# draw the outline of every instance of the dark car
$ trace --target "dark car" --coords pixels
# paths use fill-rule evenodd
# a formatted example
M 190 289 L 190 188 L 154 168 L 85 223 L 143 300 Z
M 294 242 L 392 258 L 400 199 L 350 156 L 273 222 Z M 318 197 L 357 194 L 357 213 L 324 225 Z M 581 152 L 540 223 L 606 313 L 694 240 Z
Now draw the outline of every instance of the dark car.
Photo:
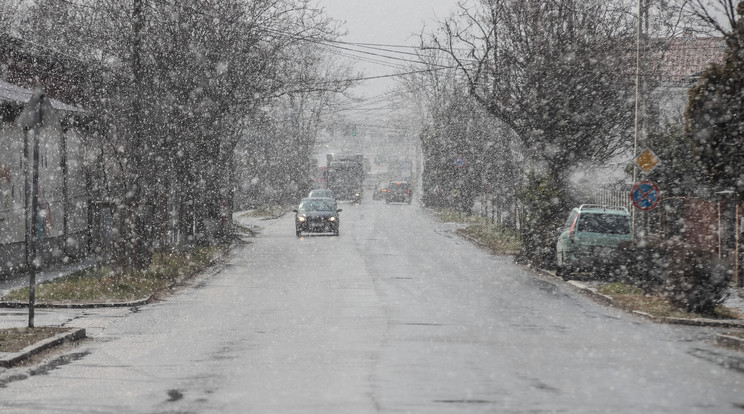
M 383 184 L 378 184 L 375 188 L 375 190 L 373 194 L 373 200 L 377 200 L 384 199 L 387 192 L 387 186 Z
M 335 200 L 331 198 L 323 198 L 317 197 L 315 198 L 306 198 L 302 199 L 297 209 L 293 210 L 296 214 L 295 219 L 296 236 L 300 237 L 302 232 L 331 233 L 335 235 L 339 235 L 339 220 L 338 213 L 343 210 L 337 209 L 337 205 Z
M 404 181 L 398 181 L 396 182 L 390 182 L 385 193 L 386 201 L 387 203 L 394 202 L 405 202 L 411 205 L 413 193 L 410 184 Z

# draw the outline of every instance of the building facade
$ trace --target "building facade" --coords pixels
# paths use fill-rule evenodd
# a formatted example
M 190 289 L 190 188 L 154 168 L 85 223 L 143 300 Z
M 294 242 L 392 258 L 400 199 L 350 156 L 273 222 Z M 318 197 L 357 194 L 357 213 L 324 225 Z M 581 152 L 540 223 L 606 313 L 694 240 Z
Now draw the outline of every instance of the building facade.
M 87 115 L 86 111 L 54 99 L 50 100 L 54 118 L 37 130 L 20 126 L 16 121 L 33 94 L 31 90 L 0 81 L 0 105 L 2 116 L 0 133 L 0 273 L 16 272 L 26 267 L 26 215 L 32 168 L 32 151 L 34 139 L 39 140 L 38 209 L 31 234 L 37 243 L 40 258 L 44 264 L 66 260 L 86 254 L 88 245 L 88 212 L 89 202 L 84 165 L 85 149 L 83 143 L 84 129 L 78 125 Z

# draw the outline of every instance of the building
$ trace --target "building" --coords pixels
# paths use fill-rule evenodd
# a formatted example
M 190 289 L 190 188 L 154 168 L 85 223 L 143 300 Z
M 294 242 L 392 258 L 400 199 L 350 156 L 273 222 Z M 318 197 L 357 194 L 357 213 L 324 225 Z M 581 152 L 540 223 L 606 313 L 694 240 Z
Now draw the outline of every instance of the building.
M 84 128 L 80 126 L 88 115 L 87 111 L 51 98 L 51 108 L 55 115 L 54 120 L 38 130 L 39 148 L 39 211 L 33 234 L 38 241 L 43 264 L 83 255 L 87 252 L 88 236 L 88 209 L 89 201 L 84 166 L 85 149 L 83 144 Z M 25 219 L 27 191 L 30 187 L 31 153 L 35 131 L 18 125 L 16 120 L 32 96 L 32 90 L 0 81 L 0 171 L 0 273 L 13 272 L 24 267 L 26 261 L 25 246 L 26 226 Z
M 658 124 L 684 122 L 684 112 L 688 102 L 688 92 L 705 70 L 713 63 L 722 63 L 726 45 L 723 37 L 693 37 L 690 31 L 682 37 L 654 41 L 655 45 L 651 60 L 650 80 L 655 86 L 648 99 L 655 104 L 659 112 Z

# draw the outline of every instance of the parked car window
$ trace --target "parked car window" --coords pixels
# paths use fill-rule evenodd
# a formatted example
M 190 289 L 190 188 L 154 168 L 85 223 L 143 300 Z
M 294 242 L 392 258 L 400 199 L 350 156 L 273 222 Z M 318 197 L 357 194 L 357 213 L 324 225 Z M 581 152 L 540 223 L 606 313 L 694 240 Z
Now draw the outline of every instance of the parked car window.
M 616 234 L 629 234 L 631 230 L 630 220 L 627 216 L 610 214 L 587 213 L 583 213 L 578 223 L 578 231 L 595 233 Z

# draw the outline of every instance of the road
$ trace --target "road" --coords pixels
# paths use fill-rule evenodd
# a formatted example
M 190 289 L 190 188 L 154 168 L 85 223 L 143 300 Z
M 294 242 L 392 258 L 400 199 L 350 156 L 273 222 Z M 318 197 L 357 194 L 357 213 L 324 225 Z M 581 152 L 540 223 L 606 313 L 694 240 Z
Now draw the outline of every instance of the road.
M 250 243 L 236 248 L 219 270 L 197 278 L 190 286 L 165 300 L 117 317 L 81 345 L 61 349 L 40 367 L 17 367 L 0 373 L 0 412 L 275 413 L 736 413 L 744 412 L 744 361 L 742 355 L 713 345 L 714 328 L 659 325 L 591 301 L 560 281 L 544 278 L 504 257 L 496 257 L 460 239 L 416 205 L 388 205 L 368 199 L 360 205 L 342 204 L 340 237 L 295 237 L 291 215 L 263 222 L 261 234 Z

